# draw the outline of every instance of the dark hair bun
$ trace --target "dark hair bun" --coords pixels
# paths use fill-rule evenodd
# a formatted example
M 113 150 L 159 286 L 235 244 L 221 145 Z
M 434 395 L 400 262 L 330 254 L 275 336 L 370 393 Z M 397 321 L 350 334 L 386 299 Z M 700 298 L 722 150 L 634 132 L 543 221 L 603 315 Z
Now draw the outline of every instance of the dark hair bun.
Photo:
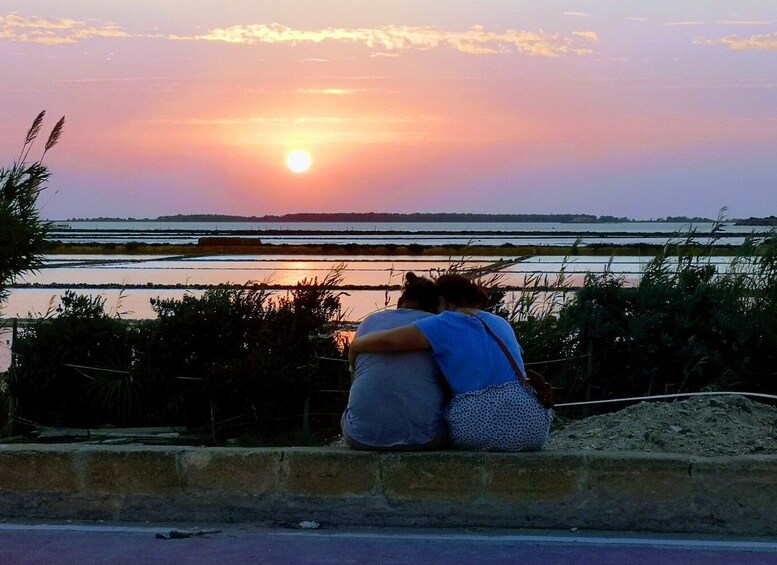
M 439 293 L 434 282 L 426 278 L 417 276 L 414 272 L 407 272 L 405 275 L 405 282 L 402 294 L 398 301 L 398 305 L 401 309 L 406 303 L 414 303 L 414 307 L 432 313 L 436 313 L 438 302 Z
M 458 306 L 483 308 L 487 305 L 488 297 L 484 290 L 479 287 L 472 281 L 461 275 L 460 274 L 444 274 L 437 278 L 436 284 L 441 296 L 449 303 Z

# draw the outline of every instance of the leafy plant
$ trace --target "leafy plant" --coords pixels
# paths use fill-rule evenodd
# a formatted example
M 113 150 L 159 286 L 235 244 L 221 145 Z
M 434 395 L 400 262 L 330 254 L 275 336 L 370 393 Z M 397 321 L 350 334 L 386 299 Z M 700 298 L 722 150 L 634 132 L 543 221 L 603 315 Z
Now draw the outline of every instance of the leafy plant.
M 45 112 L 41 112 L 35 119 L 27 133 L 19 157 L 9 168 L 0 168 L 0 303 L 7 297 L 7 286 L 18 275 L 26 271 L 33 270 L 40 265 L 45 236 L 49 229 L 49 224 L 40 218 L 38 207 L 38 196 L 45 187 L 50 175 L 43 163 L 46 154 L 60 139 L 64 125 L 64 117 L 59 120 L 52 130 L 45 144 L 41 157 L 33 162 L 28 162 L 29 155 L 42 128 Z
M 561 310 L 559 320 L 562 331 L 576 339 L 576 352 L 589 358 L 586 370 L 564 383 L 567 399 L 577 400 L 718 389 L 776 392 L 775 367 L 777 360 L 777 325 L 773 319 L 777 308 L 777 277 L 775 273 L 775 236 L 771 234 L 761 239 L 749 239 L 728 267 L 714 265 L 711 245 L 693 245 L 689 241 L 669 246 L 649 263 L 636 287 L 625 287 L 624 280 L 609 273 L 588 276 L 572 302 Z
M 240 289 L 220 288 L 209 290 L 200 298 L 188 295 L 179 300 L 157 300 L 153 304 L 159 320 L 144 325 L 141 330 L 139 356 L 133 370 L 142 378 L 146 398 L 157 399 L 153 412 L 160 421 L 182 421 L 191 426 L 210 426 L 215 436 L 222 430 L 221 423 L 251 427 L 267 435 L 279 434 L 291 426 L 308 431 L 310 413 L 320 414 L 311 403 L 311 393 L 322 388 L 337 388 L 347 376 L 345 369 L 338 371 L 329 366 L 324 371 L 319 361 L 320 357 L 343 359 L 343 354 L 338 342 L 337 326 L 340 319 L 340 299 L 334 288 L 340 281 L 340 272 L 335 272 L 321 282 L 304 280 L 286 295 L 278 298 L 271 297 L 261 286 L 250 285 Z
M 14 344 L 16 363 L 9 378 L 9 392 L 16 401 L 16 415 L 24 422 L 52 426 L 93 427 L 108 422 L 121 424 L 134 422 L 136 407 L 134 386 L 129 370 L 133 354 L 131 336 L 134 330 L 131 326 L 107 315 L 104 310 L 104 299 L 100 297 L 82 296 L 68 290 L 61 298 L 61 304 L 56 315 L 37 319 L 20 333 Z

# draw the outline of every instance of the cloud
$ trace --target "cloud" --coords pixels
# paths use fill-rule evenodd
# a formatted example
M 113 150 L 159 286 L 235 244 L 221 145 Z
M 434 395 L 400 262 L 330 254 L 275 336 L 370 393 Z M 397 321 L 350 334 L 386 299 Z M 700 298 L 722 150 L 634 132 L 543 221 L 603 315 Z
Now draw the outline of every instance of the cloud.
M 300 94 L 325 95 L 351 95 L 367 91 L 366 89 L 352 88 L 347 89 L 341 88 L 328 88 L 324 89 L 304 88 L 300 88 L 295 91 Z
M 80 40 L 100 37 L 105 38 L 127 38 L 132 36 L 118 26 L 111 24 L 105 24 L 97 27 L 89 25 L 86 22 L 64 18 L 50 19 L 33 17 L 27 18 L 14 13 L 4 16 L 0 16 L 0 39 L 8 41 L 41 43 L 50 45 L 67 44 L 73 44 Z
M 591 17 L 591 14 L 589 13 L 573 11 L 566 11 L 561 14 L 565 16 L 580 17 Z
M 666 26 L 692 26 L 715 25 L 744 26 L 757 26 L 770 25 L 774 22 L 762 20 L 719 20 L 714 22 L 698 21 L 687 21 L 667 22 L 663 24 Z
M 678 21 L 674 22 L 667 22 L 663 24 L 668 27 L 685 26 L 696 26 L 707 25 L 708 22 L 700 21 Z
M 503 32 L 488 31 L 478 24 L 465 31 L 447 31 L 428 26 L 419 27 L 409 26 L 387 26 L 376 28 L 328 28 L 316 30 L 299 30 L 278 23 L 265 24 L 240 25 L 213 29 L 202 35 L 191 37 L 173 37 L 173 39 L 211 41 L 250 45 L 266 43 L 311 44 L 334 42 L 361 44 L 372 49 L 381 48 L 389 51 L 412 50 L 428 50 L 443 47 L 451 48 L 462 53 L 477 55 L 504 53 L 514 50 L 525 54 L 549 57 L 556 57 L 567 54 L 585 55 L 592 53 L 590 43 L 599 40 L 594 32 L 576 32 L 570 37 L 539 31 L 508 30 Z
M 593 31 L 577 31 L 568 36 L 542 31 L 507 30 L 499 32 L 489 31 L 478 25 L 462 31 L 445 31 L 432 26 L 417 27 L 393 25 L 375 28 L 327 28 L 315 30 L 302 30 L 275 23 L 269 24 L 238 25 L 213 29 L 202 35 L 188 36 L 152 34 L 132 34 L 112 23 L 93 25 L 74 19 L 26 17 L 12 13 L 0 18 L 0 40 L 41 43 L 51 45 L 76 43 L 84 39 L 101 38 L 148 38 L 190 41 L 212 41 L 246 45 L 269 43 L 285 43 L 290 45 L 335 42 L 358 44 L 377 50 L 370 57 L 390 57 L 403 50 L 429 50 L 445 47 L 471 55 L 490 55 L 515 51 L 529 55 L 556 57 L 569 54 L 588 55 L 592 53 L 591 45 L 600 39 Z
M 152 34 L 132 34 L 112 23 L 93 25 L 84 21 L 62 18 L 48 18 L 26 17 L 12 13 L 0 18 L 0 40 L 49 44 L 72 44 L 84 39 L 99 38 L 147 38 L 222 42 L 247 45 L 281 43 L 292 45 L 337 42 L 363 45 L 371 49 L 381 49 L 372 53 L 370 57 L 390 57 L 403 50 L 428 50 L 445 47 L 470 55 L 488 55 L 515 51 L 533 56 L 556 57 L 568 54 L 586 55 L 592 53 L 592 43 L 598 42 L 598 35 L 591 31 L 577 31 L 568 36 L 542 31 L 508 30 L 499 32 L 487 30 L 478 24 L 464 31 L 445 31 L 432 26 L 399 26 L 393 25 L 374 28 L 327 28 L 315 30 L 295 29 L 278 23 L 243 25 L 212 29 L 203 35 L 187 36 Z M 305 59 L 323 63 L 324 59 Z M 568 12 L 575 15 L 587 15 L 579 12 Z
M 597 32 L 587 31 L 583 32 L 579 31 L 573 31 L 572 34 L 584 40 L 591 42 L 597 42 L 599 39 Z
M 262 117 L 258 116 L 250 117 L 205 119 L 201 118 L 191 118 L 179 120 L 173 119 L 162 119 L 153 121 L 154 124 L 181 125 L 226 126 L 264 124 L 290 124 L 294 125 L 309 124 L 407 124 L 430 123 L 443 123 L 448 120 L 440 116 L 421 114 L 422 115 L 401 116 L 357 117 L 357 118 L 333 116 L 308 116 L 286 117 Z
M 695 44 L 712 46 L 717 45 L 724 45 L 728 47 L 733 51 L 763 50 L 772 51 L 777 51 L 777 32 L 770 34 L 764 34 L 754 35 L 749 38 L 741 38 L 735 35 L 729 35 L 717 40 L 701 39 L 694 40 Z
M 724 20 L 716 23 L 727 25 L 731 25 L 754 26 L 761 26 L 770 25 L 774 22 L 769 21 L 743 20 Z

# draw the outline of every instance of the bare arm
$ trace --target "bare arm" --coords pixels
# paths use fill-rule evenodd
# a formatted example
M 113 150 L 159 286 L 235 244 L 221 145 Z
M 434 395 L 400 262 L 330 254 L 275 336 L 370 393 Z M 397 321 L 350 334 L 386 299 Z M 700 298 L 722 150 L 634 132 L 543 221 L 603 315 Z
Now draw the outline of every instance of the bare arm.
M 389 330 L 375 332 L 355 339 L 349 348 L 349 360 L 352 367 L 354 366 L 356 357 L 359 353 L 370 352 L 385 352 L 430 349 L 431 345 L 421 331 L 414 324 Z

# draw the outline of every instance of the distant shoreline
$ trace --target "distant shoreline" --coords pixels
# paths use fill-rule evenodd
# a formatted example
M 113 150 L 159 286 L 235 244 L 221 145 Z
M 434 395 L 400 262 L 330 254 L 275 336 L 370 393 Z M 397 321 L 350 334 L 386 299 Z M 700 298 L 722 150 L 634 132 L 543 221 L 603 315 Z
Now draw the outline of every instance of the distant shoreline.
M 486 214 L 464 213 L 296 213 L 281 215 L 248 216 L 211 214 L 183 214 L 164 216 L 153 218 L 122 218 L 114 217 L 74 218 L 54 221 L 61 222 L 221 222 L 266 223 L 288 223 L 292 222 L 307 223 L 457 223 L 568 223 L 572 224 L 589 223 L 630 223 L 634 222 L 669 223 L 710 223 L 716 221 L 711 218 L 678 216 L 645 220 L 636 220 L 626 217 L 618 217 L 606 215 L 600 216 L 588 214 Z M 760 220 L 754 217 L 746 221 Z
M 588 246 L 552 245 L 475 245 L 447 244 L 441 245 L 395 244 L 264 244 L 258 241 L 224 238 L 223 243 L 208 238 L 204 238 L 197 244 L 95 243 L 72 243 L 50 242 L 44 252 L 48 255 L 79 255 L 83 254 L 116 255 L 160 255 L 175 256 L 220 255 L 243 255 L 250 256 L 267 255 L 368 256 L 467 257 L 499 255 L 503 257 L 576 255 L 585 256 L 652 256 L 662 252 L 670 256 L 682 253 L 693 255 L 704 253 L 714 256 L 733 256 L 740 252 L 740 245 L 722 244 L 712 246 L 679 244 L 668 249 L 665 244 L 650 243 L 628 244 L 595 244 Z

